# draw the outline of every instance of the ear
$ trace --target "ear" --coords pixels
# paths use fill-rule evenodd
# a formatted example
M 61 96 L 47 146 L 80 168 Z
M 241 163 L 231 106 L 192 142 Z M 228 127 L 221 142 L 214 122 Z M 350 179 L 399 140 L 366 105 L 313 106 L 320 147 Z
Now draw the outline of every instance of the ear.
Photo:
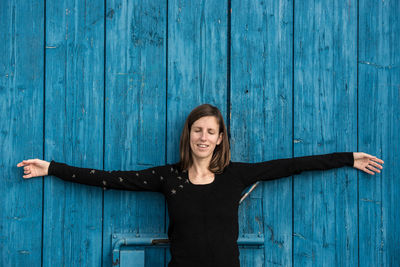
M 218 145 L 222 142 L 223 134 L 222 132 L 221 132 L 218 139 L 217 144 Z

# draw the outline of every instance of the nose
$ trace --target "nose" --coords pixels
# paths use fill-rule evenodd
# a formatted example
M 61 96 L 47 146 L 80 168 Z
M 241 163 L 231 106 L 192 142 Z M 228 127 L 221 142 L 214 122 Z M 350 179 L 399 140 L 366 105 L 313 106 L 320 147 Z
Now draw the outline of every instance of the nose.
M 206 140 L 207 138 L 207 137 L 206 133 L 202 133 L 201 137 L 199 138 L 202 140 Z

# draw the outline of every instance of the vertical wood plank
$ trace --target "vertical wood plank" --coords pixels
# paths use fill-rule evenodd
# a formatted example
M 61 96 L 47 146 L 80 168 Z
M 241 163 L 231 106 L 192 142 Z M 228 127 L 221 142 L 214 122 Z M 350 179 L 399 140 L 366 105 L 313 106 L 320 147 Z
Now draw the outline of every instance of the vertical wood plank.
M 191 110 L 200 104 L 207 103 L 217 106 L 220 110 L 226 123 L 227 77 L 227 1 L 188 1 L 168 0 L 168 56 L 167 121 L 167 160 L 169 164 L 179 161 L 179 142 L 184 123 Z M 170 254 L 168 253 L 167 263 L 170 259 Z M 168 219 L 167 228 L 169 223 Z
M 44 25 L 43 15 L 44 9 L 43 1 L 21 4 L 17 1 L 0 1 L 0 51 L 1 55 L 0 74 L 0 147 L 1 154 L 0 161 L 1 171 L 0 180 L 0 266 L 27 266 L 31 265 L 40 266 L 41 258 L 42 206 L 42 179 L 38 178 L 30 180 L 26 180 L 22 178 L 24 174 L 23 168 L 16 167 L 17 163 L 28 158 L 42 158 L 43 148 L 43 68 L 44 64 L 43 55 Z
M 400 165 L 400 123 L 400 57 L 399 53 L 400 31 L 400 22 L 398 16 L 400 12 L 400 1 L 360 1 L 359 8 L 359 59 L 358 63 L 359 73 L 359 149 L 383 159 L 385 163 L 383 171 L 373 176 L 365 173 L 359 173 L 359 236 L 360 266 L 400 266 L 400 211 L 400 200 L 399 193 L 400 183 L 398 172 Z
M 233 161 L 258 162 L 279 158 L 290 157 L 292 153 L 292 36 L 292 3 L 285 1 L 232 1 L 231 78 L 231 115 L 231 133 L 232 155 Z M 241 265 L 246 266 L 271 266 L 276 265 L 291 266 L 292 233 L 292 183 L 291 178 L 284 178 L 276 181 L 262 182 L 240 206 L 240 234 L 253 233 L 263 233 L 265 238 L 264 250 L 245 249 L 241 250 Z
M 356 121 L 357 109 L 356 89 L 357 75 L 356 71 L 357 41 L 357 1 L 351 1 L 295 1 L 294 48 L 294 156 L 301 156 L 355 150 L 357 129 Z M 294 265 L 305 266 L 357 266 L 357 186 L 356 171 L 348 168 L 342 168 L 325 171 L 315 171 L 296 176 L 294 180 L 294 240 L 293 247 Z
M 166 88 L 166 1 L 139 1 L 109 0 L 106 5 L 106 69 L 105 130 L 105 165 L 107 169 L 132 170 L 137 170 L 165 164 Z M 111 247 L 111 238 L 113 233 L 165 233 L 165 200 L 162 194 L 151 192 L 135 192 L 110 190 L 105 192 L 104 201 L 103 266 L 112 266 Z M 164 266 L 165 249 L 146 249 L 145 258 L 146 266 Z
M 223 115 L 226 115 L 226 104 L 227 42 L 227 1 L 221 1 L 215 2 L 209 1 L 197 2 L 169 1 L 168 14 L 168 95 L 167 103 L 168 109 L 168 139 L 167 146 L 168 163 L 179 161 L 179 144 L 180 136 L 186 117 L 193 108 L 201 104 L 206 103 L 217 105 Z
M 46 157 L 75 166 L 102 169 L 103 149 L 103 87 L 104 65 L 104 5 L 103 1 L 88 1 L 75 2 L 65 1 L 58 2 L 46 1 L 46 119 L 45 123 L 46 135 Z M 56 178 L 45 178 L 43 252 L 43 266 L 61 266 L 68 265 L 101 266 L 102 214 L 102 189 L 78 184 L 68 183 Z

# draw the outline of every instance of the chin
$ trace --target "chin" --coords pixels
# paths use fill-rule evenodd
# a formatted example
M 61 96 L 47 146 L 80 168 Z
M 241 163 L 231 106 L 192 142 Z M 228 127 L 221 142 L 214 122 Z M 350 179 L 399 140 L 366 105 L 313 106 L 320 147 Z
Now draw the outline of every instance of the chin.
M 201 158 L 207 158 L 211 156 L 213 155 L 211 154 L 207 154 L 203 153 L 205 154 L 199 153 L 193 153 L 192 151 L 192 157 Z

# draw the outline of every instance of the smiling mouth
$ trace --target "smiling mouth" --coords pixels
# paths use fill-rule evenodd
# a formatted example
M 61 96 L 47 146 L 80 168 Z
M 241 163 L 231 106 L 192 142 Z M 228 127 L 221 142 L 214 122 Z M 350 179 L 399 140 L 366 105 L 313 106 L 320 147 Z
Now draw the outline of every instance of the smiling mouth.
M 202 148 L 207 148 L 210 146 L 206 145 L 197 145 L 197 147 Z

